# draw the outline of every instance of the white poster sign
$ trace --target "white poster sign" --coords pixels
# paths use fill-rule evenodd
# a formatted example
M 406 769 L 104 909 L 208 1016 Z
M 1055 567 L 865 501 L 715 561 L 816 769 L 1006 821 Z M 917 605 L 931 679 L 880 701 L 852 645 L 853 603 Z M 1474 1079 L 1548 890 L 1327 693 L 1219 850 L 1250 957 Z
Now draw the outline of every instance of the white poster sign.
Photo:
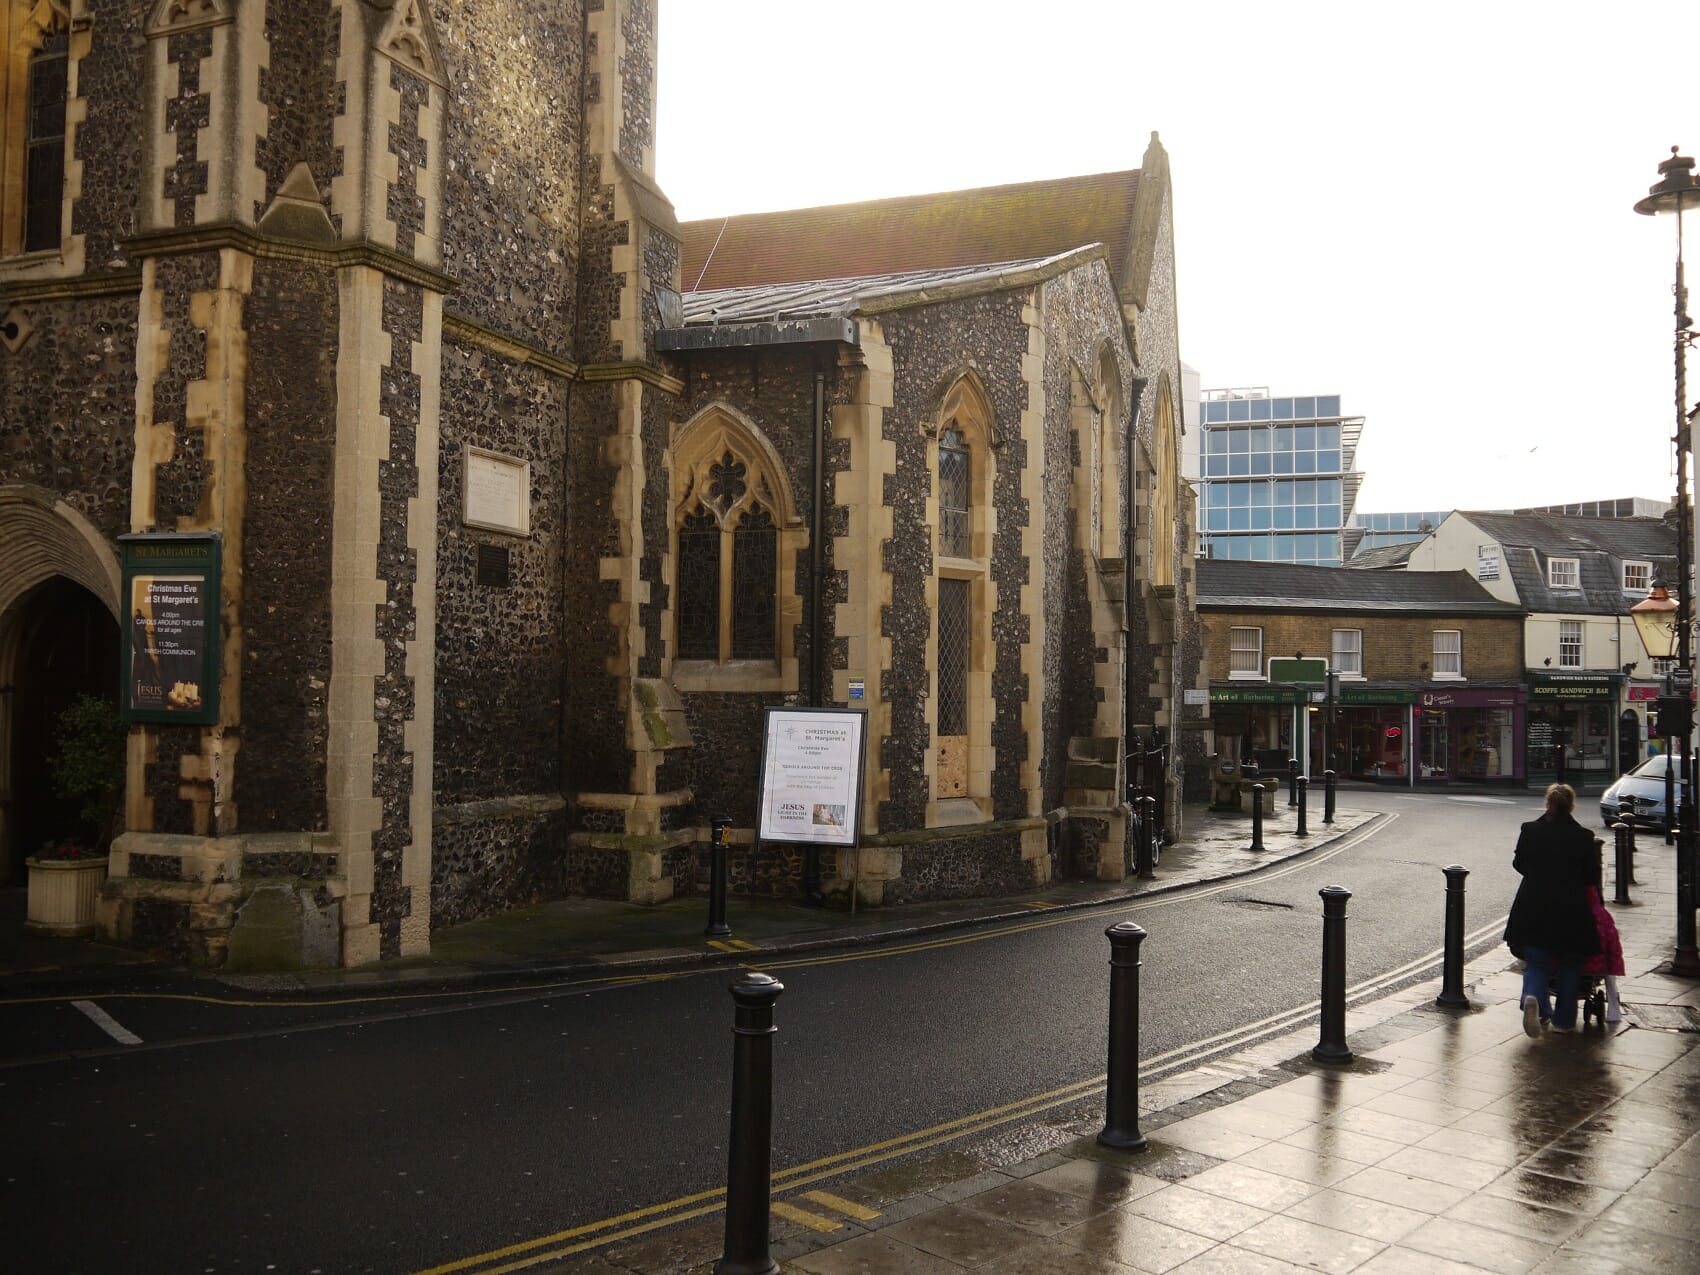
M 797 709 L 772 707 L 767 710 L 764 731 L 758 836 L 761 840 L 851 847 L 857 844 L 863 776 L 863 738 L 866 715 L 864 710 L 830 709 Z

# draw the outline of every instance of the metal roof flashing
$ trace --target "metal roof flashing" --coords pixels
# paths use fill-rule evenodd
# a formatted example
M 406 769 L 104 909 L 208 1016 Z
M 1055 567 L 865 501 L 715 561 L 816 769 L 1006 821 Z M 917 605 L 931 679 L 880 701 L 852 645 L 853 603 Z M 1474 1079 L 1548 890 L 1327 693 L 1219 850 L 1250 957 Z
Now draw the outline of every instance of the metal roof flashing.
M 659 329 L 655 335 L 656 349 L 665 352 L 693 351 L 834 342 L 859 347 L 859 332 L 853 319 L 845 316 L 818 317 L 724 324 L 697 324 Z

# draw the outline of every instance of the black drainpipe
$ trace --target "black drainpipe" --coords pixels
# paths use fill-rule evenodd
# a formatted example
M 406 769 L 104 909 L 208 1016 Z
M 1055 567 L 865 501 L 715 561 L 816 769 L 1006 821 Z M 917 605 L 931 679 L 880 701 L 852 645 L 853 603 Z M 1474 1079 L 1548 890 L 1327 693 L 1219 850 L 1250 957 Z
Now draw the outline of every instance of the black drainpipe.
M 1123 487 L 1125 510 L 1123 536 L 1124 586 L 1124 623 L 1126 627 L 1124 642 L 1124 718 L 1122 739 L 1128 786 L 1132 783 L 1134 760 L 1127 745 L 1135 720 L 1135 694 L 1134 645 L 1132 639 L 1136 601 L 1139 597 L 1136 587 L 1136 457 L 1137 425 L 1142 397 L 1148 381 L 1142 378 L 1133 378 L 1131 387 L 1126 438 L 1126 476 Z
M 825 486 L 824 473 L 824 374 L 817 365 L 814 378 L 812 505 L 811 514 L 809 656 L 809 706 L 824 707 L 824 656 L 822 651 L 823 619 L 822 594 L 824 571 L 823 547 Z M 815 907 L 824 906 L 825 898 L 821 885 L 820 849 L 812 843 L 805 846 L 803 870 L 803 893 L 809 903 Z
M 824 460 L 824 374 L 817 366 L 814 378 L 813 452 L 813 486 L 811 528 L 810 700 L 810 706 L 824 707 L 824 655 L 822 650 L 824 555 L 823 547 L 825 488 Z

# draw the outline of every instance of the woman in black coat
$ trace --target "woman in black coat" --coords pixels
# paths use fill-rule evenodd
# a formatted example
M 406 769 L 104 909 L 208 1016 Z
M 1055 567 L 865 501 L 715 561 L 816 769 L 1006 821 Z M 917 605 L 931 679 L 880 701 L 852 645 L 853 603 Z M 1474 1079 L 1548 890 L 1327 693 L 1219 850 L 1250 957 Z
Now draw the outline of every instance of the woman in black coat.
M 1574 1031 L 1581 969 L 1586 957 L 1600 952 L 1599 941 L 1587 894 L 1595 856 L 1593 835 L 1574 820 L 1575 792 L 1568 785 L 1554 784 L 1546 790 L 1546 812 L 1542 817 L 1522 825 L 1513 865 L 1523 878 L 1513 903 L 1504 937 L 1514 953 L 1525 961 L 1521 1006 L 1526 1034 L 1537 1037 L 1548 1024 L 1556 1031 Z M 1556 1006 L 1549 998 L 1549 987 L 1556 981 Z

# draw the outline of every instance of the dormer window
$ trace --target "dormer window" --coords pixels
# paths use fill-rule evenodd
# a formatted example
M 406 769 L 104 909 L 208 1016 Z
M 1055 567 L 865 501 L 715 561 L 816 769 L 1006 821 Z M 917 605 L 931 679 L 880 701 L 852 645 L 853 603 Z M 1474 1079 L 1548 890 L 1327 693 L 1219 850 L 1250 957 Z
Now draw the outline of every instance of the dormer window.
M 1640 561 L 1624 561 L 1623 566 L 1623 578 L 1622 589 L 1625 594 L 1645 595 L 1650 589 L 1652 578 L 1652 567 L 1650 562 Z
M 1571 557 L 1564 558 L 1554 557 L 1548 559 L 1548 586 L 1555 589 L 1580 590 L 1579 574 L 1579 559 Z

